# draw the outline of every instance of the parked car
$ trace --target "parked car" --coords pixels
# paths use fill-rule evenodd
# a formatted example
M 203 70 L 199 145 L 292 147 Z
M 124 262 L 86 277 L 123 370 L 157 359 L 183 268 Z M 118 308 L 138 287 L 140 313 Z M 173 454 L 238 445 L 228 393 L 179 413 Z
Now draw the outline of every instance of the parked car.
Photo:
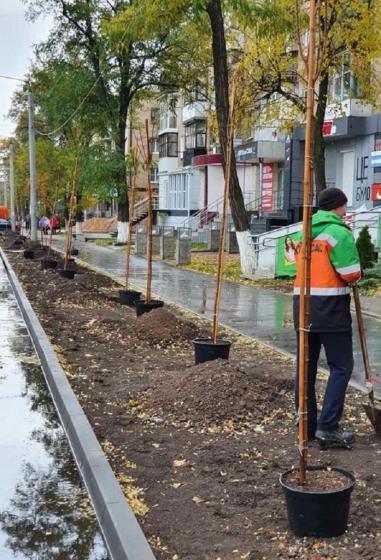
M 0 230 L 3 229 L 11 229 L 11 222 L 10 220 L 0 219 Z

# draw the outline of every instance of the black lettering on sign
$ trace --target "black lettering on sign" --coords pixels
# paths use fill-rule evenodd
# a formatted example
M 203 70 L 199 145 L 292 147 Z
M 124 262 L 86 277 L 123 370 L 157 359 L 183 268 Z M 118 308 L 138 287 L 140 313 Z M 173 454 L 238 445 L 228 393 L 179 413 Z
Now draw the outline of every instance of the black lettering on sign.
M 371 191 L 370 186 L 358 186 L 356 190 L 356 201 L 365 201 L 370 200 L 371 195 Z
M 368 156 L 364 156 L 360 158 L 357 158 L 356 167 L 356 180 L 359 181 L 363 182 L 363 181 L 368 179 L 368 161 L 369 157 Z

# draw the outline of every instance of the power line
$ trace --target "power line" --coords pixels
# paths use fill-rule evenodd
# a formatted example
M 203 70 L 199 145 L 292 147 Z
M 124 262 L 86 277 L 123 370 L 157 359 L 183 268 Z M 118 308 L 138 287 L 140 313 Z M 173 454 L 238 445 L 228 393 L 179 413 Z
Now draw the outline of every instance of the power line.
M 49 133 L 43 133 L 35 129 L 35 132 L 41 136 L 45 136 L 47 137 L 52 136 L 60 130 L 69 122 L 70 122 L 75 115 L 80 109 L 83 105 L 97 84 L 102 75 L 102 73 L 100 73 L 100 74 L 87 94 L 75 111 L 72 114 L 62 125 L 55 130 Z
M 0 79 L 1 78 L 17 81 L 21 82 L 28 83 L 28 81 L 24 79 L 12 77 L 10 76 L 0 75 Z
M 77 113 L 85 102 L 103 75 L 107 67 L 107 64 L 105 64 L 103 69 L 100 70 L 99 75 L 95 81 L 93 85 L 85 97 L 73 113 L 60 127 L 53 131 L 48 133 L 43 133 L 35 129 L 35 132 L 41 136 L 49 137 L 52 136 L 64 127 L 67 123 L 71 121 L 72 119 Z M 129 24 L 131 25 L 127 27 L 120 40 L 120 44 L 124 39 L 129 31 L 129 27 L 133 24 Z M 51 91 L 52 91 L 56 84 L 53 84 Z M 60 80 L 61 76 L 58 80 Z

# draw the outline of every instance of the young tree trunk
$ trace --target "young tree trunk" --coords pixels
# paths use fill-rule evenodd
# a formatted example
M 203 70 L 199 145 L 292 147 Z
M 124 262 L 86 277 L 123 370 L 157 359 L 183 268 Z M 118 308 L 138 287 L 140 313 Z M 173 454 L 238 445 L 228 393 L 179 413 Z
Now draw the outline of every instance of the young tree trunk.
M 223 169 L 225 176 L 227 163 L 226 156 L 229 110 L 229 81 L 226 44 L 221 0 L 210 0 L 207 6 L 207 10 L 212 31 L 212 43 L 216 108 Z M 229 191 L 229 201 L 240 253 L 242 274 L 251 277 L 254 272 L 254 249 L 251 240 L 249 224 L 242 192 L 238 178 L 234 150 L 231 150 L 231 167 Z

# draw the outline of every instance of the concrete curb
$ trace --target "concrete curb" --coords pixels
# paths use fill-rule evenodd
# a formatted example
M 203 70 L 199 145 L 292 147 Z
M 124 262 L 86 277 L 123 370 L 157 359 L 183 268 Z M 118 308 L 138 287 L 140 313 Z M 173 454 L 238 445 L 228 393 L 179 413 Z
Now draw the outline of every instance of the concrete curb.
M 99 443 L 78 401 L 46 335 L 3 251 L 0 248 L 0 254 L 25 322 L 42 365 L 43 373 L 82 478 L 87 489 L 109 552 L 112 560 L 155 560 L 155 557 L 130 507 Z

